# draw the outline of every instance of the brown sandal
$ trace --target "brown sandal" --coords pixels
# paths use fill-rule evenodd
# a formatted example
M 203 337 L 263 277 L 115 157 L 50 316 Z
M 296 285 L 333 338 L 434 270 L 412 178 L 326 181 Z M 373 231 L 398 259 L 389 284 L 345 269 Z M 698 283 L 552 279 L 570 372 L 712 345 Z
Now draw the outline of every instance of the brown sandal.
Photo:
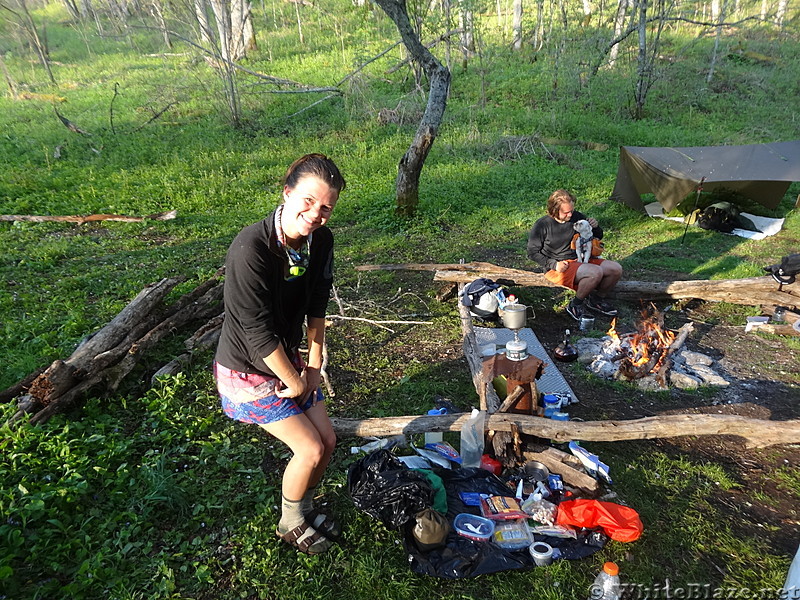
M 330 540 L 321 533 L 312 527 L 308 521 L 305 521 L 288 532 L 282 533 L 277 528 L 275 532 L 277 537 L 299 551 L 310 555 L 314 555 L 323 553 L 332 545 Z

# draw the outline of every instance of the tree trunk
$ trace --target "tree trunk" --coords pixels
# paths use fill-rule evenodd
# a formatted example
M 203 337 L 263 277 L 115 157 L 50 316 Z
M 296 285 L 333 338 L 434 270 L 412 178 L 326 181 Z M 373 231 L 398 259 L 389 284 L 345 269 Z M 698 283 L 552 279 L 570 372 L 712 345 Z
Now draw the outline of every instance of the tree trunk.
M 246 0 L 232 0 L 231 5 L 231 24 L 232 30 L 231 55 L 235 61 L 245 57 L 249 51 L 255 50 L 257 46 L 253 25 L 252 12 L 252 6 L 250 2 Z
M 462 68 L 466 69 L 469 61 L 474 52 L 475 47 L 474 40 L 474 22 L 473 13 L 471 9 L 464 5 L 460 14 L 460 27 L 462 31 L 461 35 L 462 63 Z
M 300 46 L 304 45 L 304 39 L 299 5 L 301 5 L 299 1 L 295 0 L 294 5 L 295 5 L 296 19 L 298 30 Z
M 96 17 L 90 0 L 82 0 L 79 7 L 81 16 L 85 21 L 92 17 Z
M 80 19 L 80 15 L 79 10 L 76 4 L 75 5 L 75 0 L 62 0 L 68 12 L 73 19 L 78 20 Z
M 396 183 L 396 213 L 401 216 L 410 216 L 415 214 L 419 199 L 419 180 L 424 163 L 437 134 L 444 114 L 450 83 L 450 73 L 419 40 L 410 23 L 404 0 L 375 0 L 378 4 L 396 25 L 406 47 L 414 60 L 421 64 L 428 78 L 430 87 L 426 109 L 419 124 L 413 142 L 400 161 Z
M 635 108 L 634 111 L 634 118 L 638 120 L 643 117 L 644 106 L 647 93 L 647 80 L 649 76 L 649 65 L 647 59 L 647 16 L 648 0 L 635 0 L 634 5 L 634 15 L 638 16 L 638 42 L 637 65 L 637 81 L 635 86 L 634 95 Z
M 544 41 L 544 0 L 537 0 L 537 6 L 536 27 L 534 41 L 534 46 L 537 52 L 542 48 Z
M 513 46 L 515 50 L 520 50 L 522 47 L 522 41 L 523 33 L 522 29 L 523 13 L 523 4 L 522 0 L 514 0 L 513 5 L 513 26 L 512 24 L 514 39 Z
M 650 282 L 625 280 L 618 282 L 613 291 L 614 297 L 635 300 L 644 298 L 653 299 L 685 299 L 696 298 L 708 301 L 720 301 L 753 306 L 800 306 L 800 284 L 779 286 L 771 276 L 729 280 L 699 280 Z M 518 269 L 507 268 L 483 262 L 473 262 L 462 264 L 425 264 L 369 265 L 356 267 L 356 271 L 385 270 L 414 270 L 435 272 L 434 280 L 467 283 L 481 277 L 497 280 L 501 279 L 511 281 L 513 285 L 528 286 L 561 287 L 545 279 L 544 274 Z
M 51 83 L 56 84 L 49 62 L 49 58 L 47 50 L 45 46 L 42 42 L 35 24 L 26 5 L 26 0 L 18 0 L 18 3 L 23 13 L 24 18 L 24 22 L 23 26 L 27 33 L 40 61 L 46 72 Z
M 713 50 L 708 72 L 706 78 L 706 83 L 710 83 L 712 81 L 718 56 L 720 41 L 722 34 L 722 26 L 718 25 L 715 30 L 715 36 Z M 725 21 L 727 9 L 727 2 L 723 2 L 721 9 L 719 0 L 715 0 L 712 4 L 712 17 L 715 22 L 720 23 Z
M 233 34 L 231 21 L 230 4 L 227 0 L 209 0 L 216 24 L 218 44 L 217 52 L 219 57 L 217 68 L 223 83 L 225 97 L 231 119 L 234 126 L 238 126 L 240 122 L 240 103 L 236 78 L 233 64 L 232 47 Z
M 788 0 L 779 0 L 777 8 L 776 17 L 776 21 L 779 27 L 783 28 L 784 21 L 785 19 L 788 6 Z
M 586 28 L 590 25 L 592 13 L 591 5 L 589 0 L 582 0 L 583 11 L 584 17 L 582 23 L 582 27 Z
M 163 15 L 162 7 L 159 0 L 157 0 L 152 3 L 151 8 L 152 14 L 156 19 L 161 30 L 165 44 L 168 49 L 172 49 L 172 44 L 167 25 Z
M 625 19 L 628 6 L 628 0 L 619 0 L 614 23 L 614 31 L 612 41 L 613 42 L 618 39 L 622 33 L 625 23 Z M 619 43 L 613 43 L 610 49 L 608 63 L 609 67 L 613 67 L 615 65 L 619 52 Z
M 209 12 L 209 8 L 207 0 L 194 0 L 194 11 L 200 31 L 200 42 L 212 49 L 216 46 L 216 42 L 213 30 L 210 25 Z

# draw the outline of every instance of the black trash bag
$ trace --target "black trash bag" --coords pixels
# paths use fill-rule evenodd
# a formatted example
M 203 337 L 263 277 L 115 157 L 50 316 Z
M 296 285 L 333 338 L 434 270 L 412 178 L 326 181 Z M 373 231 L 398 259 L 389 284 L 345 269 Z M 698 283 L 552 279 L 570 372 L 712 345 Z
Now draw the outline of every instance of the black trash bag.
M 545 542 L 555 549 L 557 548 L 560 554 L 559 558 L 569 560 L 576 560 L 584 558 L 593 554 L 604 547 L 610 538 L 600 529 L 586 529 L 584 528 L 577 533 L 577 539 L 567 538 L 561 538 L 534 534 L 534 540 L 538 542 Z
M 422 553 L 417 547 L 409 526 L 403 529 L 405 547 L 409 555 L 409 563 L 412 570 L 417 573 L 448 579 L 466 578 L 502 571 L 532 568 L 536 566 L 527 547 L 516 551 L 504 549 L 492 543 L 474 541 L 460 535 L 454 529 L 449 533 L 445 547 Z M 459 513 L 481 514 L 478 507 L 466 505 L 461 499 L 460 492 L 474 492 L 493 495 L 513 496 L 516 492 L 501 479 L 489 471 L 478 468 L 463 468 L 458 470 L 435 469 L 435 473 L 442 478 L 447 493 L 448 509 L 447 516 L 451 523 Z M 608 537 L 600 531 L 584 530 L 578 533 L 578 539 L 570 539 L 535 536 L 536 541 L 544 541 L 560 551 L 563 559 L 579 559 L 597 552 L 606 544 Z
M 380 521 L 388 528 L 397 529 L 410 522 L 413 524 L 415 515 L 422 510 L 433 506 L 435 492 L 427 478 L 422 474 L 408 468 L 386 449 L 380 449 L 369 454 L 351 465 L 348 471 L 348 490 L 356 507 Z
M 355 504 L 358 508 L 382 522 L 387 528 L 400 529 L 412 572 L 447 579 L 466 578 L 503 571 L 534 568 L 535 564 L 527 548 L 509 551 L 489 542 L 477 542 L 462 536 L 451 528 L 444 546 L 425 551 L 420 549 L 413 534 L 414 517 L 419 511 L 433 506 L 434 490 L 423 473 L 406 468 L 389 450 L 378 450 L 355 462 L 348 471 L 348 489 Z M 459 513 L 481 514 L 478 507 L 464 504 L 460 492 L 507 496 L 513 496 L 516 492 L 507 483 L 489 471 L 478 468 L 443 469 L 437 467 L 432 471 L 441 478 L 447 495 L 447 519 L 451 525 Z M 579 559 L 594 553 L 604 546 L 608 538 L 600 531 L 584 530 L 578 534 L 578 539 L 567 539 L 536 536 L 536 541 L 544 541 L 560 551 L 564 559 Z
M 419 551 L 409 530 L 404 530 L 404 545 L 409 555 L 410 568 L 417 573 L 448 579 L 464 578 L 502 571 L 531 568 L 534 564 L 527 548 L 514 551 L 503 549 L 489 542 L 476 542 L 460 535 L 454 529 L 449 533 L 445 547 L 425 553 Z M 462 468 L 457 470 L 435 469 L 434 472 L 442 478 L 447 494 L 448 511 L 447 516 L 451 524 L 459 513 L 481 514 L 478 507 L 465 505 L 460 496 L 460 492 L 474 492 L 493 495 L 513 496 L 515 492 L 501 479 L 489 471 L 478 468 Z

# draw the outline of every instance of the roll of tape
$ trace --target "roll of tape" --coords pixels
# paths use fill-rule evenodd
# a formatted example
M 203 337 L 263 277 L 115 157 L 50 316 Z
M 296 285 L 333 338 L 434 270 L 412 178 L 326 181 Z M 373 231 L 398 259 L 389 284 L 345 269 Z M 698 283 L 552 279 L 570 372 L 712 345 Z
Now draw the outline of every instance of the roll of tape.
M 550 545 L 544 542 L 534 542 L 529 546 L 529 551 L 534 561 L 537 566 L 545 566 L 552 563 L 553 549 Z

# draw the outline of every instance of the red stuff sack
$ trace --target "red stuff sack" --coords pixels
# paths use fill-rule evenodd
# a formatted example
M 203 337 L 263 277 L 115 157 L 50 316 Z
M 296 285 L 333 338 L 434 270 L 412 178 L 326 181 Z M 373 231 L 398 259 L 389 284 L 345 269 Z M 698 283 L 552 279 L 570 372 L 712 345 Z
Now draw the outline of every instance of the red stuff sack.
M 621 542 L 632 542 L 639 538 L 643 530 L 643 525 L 637 512 L 631 508 L 613 503 L 587 499 L 566 500 L 558 504 L 557 525 L 579 527 L 594 528 L 599 526 L 613 540 Z

